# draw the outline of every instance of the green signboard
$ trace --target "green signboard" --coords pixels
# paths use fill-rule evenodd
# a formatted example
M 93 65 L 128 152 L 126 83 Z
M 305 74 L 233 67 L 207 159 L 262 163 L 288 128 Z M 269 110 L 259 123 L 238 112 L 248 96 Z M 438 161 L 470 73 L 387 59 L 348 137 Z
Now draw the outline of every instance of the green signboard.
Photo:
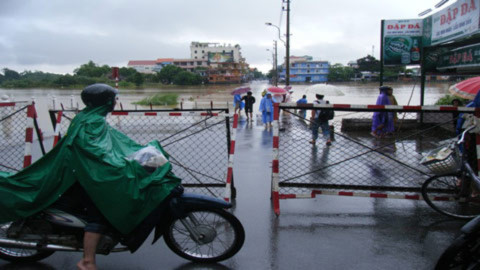
M 451 69 L 480 67 L 480 44 L 476 44 L 474 45 L 466 46 L 442 53 L 439 58 L 437 64 L 437 69 L 440 70 Z

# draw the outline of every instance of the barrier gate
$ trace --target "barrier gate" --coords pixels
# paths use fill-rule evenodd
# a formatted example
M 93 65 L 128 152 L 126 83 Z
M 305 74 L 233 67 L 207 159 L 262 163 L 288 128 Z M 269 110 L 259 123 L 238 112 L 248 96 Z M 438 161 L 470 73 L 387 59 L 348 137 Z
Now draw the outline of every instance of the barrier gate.
M 2 142 L 0 145 L 0 171 L 15 173 L 28 166 L 32 163 L 32 150 L 35 132 L 36 133 L 41 151 L 44 153 L 44 150 L 41 138 L 41 132 L 36 121 L 36 112 L 34 103 L 21 101 L 19 102 L 0 102 L 0 141 Z
M 455 137 L 454 124 L 459 113 L 474 113 L 476 108 L 445 106 L 393 106 L 330 104 L 307 104 L 283 103 L 275 105 L 273 130 L 272 193 L 274 212 L 278 215 L 280 211 L 279 199 L 312 198 L 319 194 L 328 195 L 353 196 L 384 198 L 420 199 L 421 184 L 429 177 L 429 170 L 419 163 L 424 155 L 434 149 L 449 142 Z M 321 130 L 315 146 L 309 143 L 312 138 L 309 118 L 313 109 L 335 110 L 335 118 L 329 121 L 333 143 L 330 147 L 326 145 Z M 371 135 L 372 116 L 375 111 L 389 113 L 392 117 L 396 116 L 394 134 L 377 139 Z M 307 111 L 304 119 L 303 111 Z
M 235 188 L 233 184 L 232 165 L 232 158 L 230 154 L 233 150 L 230 145 L 231 138 L 230 131 L 230 119 L 227 108 L 213 108 L 208 110 L 202 109 L 180 110 L 134 110 L 114 111 L 106 117 L 107 122 L 114 128 L 122 132 L 140 144 L 145 144 L 153 140 L 158 140 L 166 151 L 170 154 L 173 171 L 182 180 L 182 184 L 188 191 L 205 194 L 227 200 L 235 197 Z M 50 116 L 55 132 L 54 144 L 60 139 L 61 134 L 65 134 L 70 122 L 78 111 L 74 110 L 50 110 Z

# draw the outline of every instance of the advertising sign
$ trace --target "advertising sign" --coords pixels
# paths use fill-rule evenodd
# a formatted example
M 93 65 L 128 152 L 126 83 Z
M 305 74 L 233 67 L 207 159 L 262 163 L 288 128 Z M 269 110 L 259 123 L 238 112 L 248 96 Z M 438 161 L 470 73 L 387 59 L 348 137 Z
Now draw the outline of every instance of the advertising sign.
M 476 44 L 469 46 L 463 47 L 446 52 L 441 54 L 436 68 L 440 70 L 444 69 L 463 68 L 480 67 L 480 44 Z
M 479 19 L 480 15 L 479 8 L 480 0 L 458 0 L 458 1 L 444 9 L 432 15 L 428 22 L 431 23 L 431 33 L 426 33 L 431 35 L 431 45 L 434 45 L 452 40 L 461 38 L 473 34 L 479 30 Z
M 229 63 L 234 62 L 233 59 L 233 53 L 231 52 L 219 53 L 221 52 L 208 52 L 208 61 L 218 63 L 223 63 L 227 62 Z
M 410 20 L 388 20 L 384 21 L 383 52 L 383 57 L 384 65 L 400 65 L 419 64 L 421 59 L 420 54 L 420 49 L 422 45 L 423 27 L 423 19 L 412 19 Z

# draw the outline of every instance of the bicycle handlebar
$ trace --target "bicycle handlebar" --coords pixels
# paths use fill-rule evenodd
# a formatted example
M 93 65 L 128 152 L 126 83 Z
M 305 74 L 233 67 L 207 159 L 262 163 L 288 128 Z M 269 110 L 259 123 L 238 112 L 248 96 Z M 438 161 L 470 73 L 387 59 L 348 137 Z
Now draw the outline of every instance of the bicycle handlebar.
M 459 144 L 463 143 L 465 138 L 465 134 L 469 131 L 475 128 L 475 126 L 471 126 L 469 127 L 463 131 L 460 138 L 457 142 L 457 144 Z

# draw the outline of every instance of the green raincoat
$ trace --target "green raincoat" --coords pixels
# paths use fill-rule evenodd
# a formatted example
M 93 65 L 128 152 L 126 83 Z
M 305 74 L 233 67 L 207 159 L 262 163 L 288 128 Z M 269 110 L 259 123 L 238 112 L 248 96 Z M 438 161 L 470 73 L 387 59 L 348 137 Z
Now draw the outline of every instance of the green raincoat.
M 94 108 L 87 107 L 73 119 L 67 133 L 51 151 L 30 166 L 15 174 L 0 172 L 0 224 L 29 216 L 42 210 L 52 204 L 73 184 L 78 181 L 107 220 L 119 231 L 124 234 L 131 232 L 146 216 L 162 202 L 174 187 L 180 184 L 181 180 L 171 172 L 171 166 L 169 162 L 158 168 L 150 175 L 137 161 L 125 159 L 126 157 L 144 147 L 108 125 L 105 119 L 112 105 L 107 105 Z M 168 158 L 167 154 L 156 140 L 148 144 L 157 148 Z

